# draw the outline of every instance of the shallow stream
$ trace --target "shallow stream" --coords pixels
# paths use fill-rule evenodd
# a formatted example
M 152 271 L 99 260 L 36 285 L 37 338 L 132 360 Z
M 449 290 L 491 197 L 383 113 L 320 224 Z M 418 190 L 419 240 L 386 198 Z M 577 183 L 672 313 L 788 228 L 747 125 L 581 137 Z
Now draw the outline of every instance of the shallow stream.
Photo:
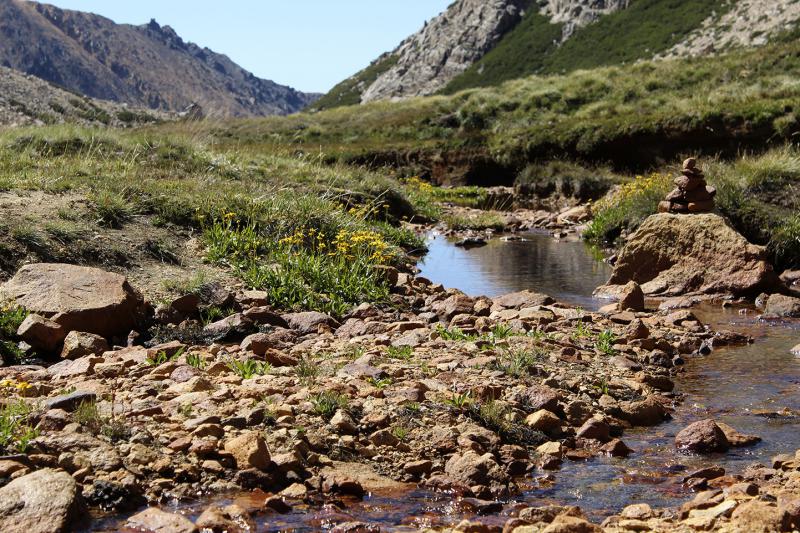
M 753 335 L 757 340 L 750 346 L 715 350 L 709 357 L 687 359 L 684 372 L 676 378 L 676 388 L 685 398 L 672 420 L 657 427 L 628 430 L 622 438 L 636 452 L 626 459 L 600 457 L 580 462 L 566 461 L 560 470 L 553 473 L 554 480 L 530 479 L 530 488 L 514 500 L 532 505 L 551 503 L 579 505 L 595 519 L 618 512 L 628 504 L 644 502 L 657 507 L 675 506 L 692 495 L 680 483 L 686 473 L 704 466 L 718 465 L 735 474 L 754 462 L 769 464 L 771 456 L 800 449 L 800 359 L 791 356 L 790 349 L 800 342 L 800 327 L 796 324 L 759 322 L 754 311 L 706 306 L 694 311 L 704 323 Z M 492 240 L 485 248 L 461 249 L 442 237 L 430 237 L 428 255 L 420 265 L 421 275 L 445 286 L 459 288 L 468 294 L 494 296 L 524 289 L 547 293 L 559 301 L 595 310 L 607 302 L 592 299 L 592 290 L 606 281 L 611 270 L 580 242 L 558 241 L 543 233 L 530 233 L 523 242 Z M 454 497 L 412 488 L 403 494 L 373 495 L 342 510 L 333 506 L 297 507 L 288 515 L 269 515 L 258 518 L 259 531 L 317 531 L 345 521 L 355 520 L 379 524 L 383 531 L 414 531 L 424 526 L 452 524 L 475 515 L 459 507 Z M 759 445 L 709 457 L 693 457 L 677 454 L 673 445 L 674 435 L 689 423 L 711 417 L 727 423 L 743 433 L 759 435 L 763 440 Z M 181 504 L 178 509 L 194 517 L 210 503 L 207 499 L 192 506 Z M 95 530 L 112 531 L 114 522 L 97 523 Z M 502 524 L 506 518 L 501 515 L 487 521 Z M 215 501 L 223 504 L 234 500 L 221 498 Z

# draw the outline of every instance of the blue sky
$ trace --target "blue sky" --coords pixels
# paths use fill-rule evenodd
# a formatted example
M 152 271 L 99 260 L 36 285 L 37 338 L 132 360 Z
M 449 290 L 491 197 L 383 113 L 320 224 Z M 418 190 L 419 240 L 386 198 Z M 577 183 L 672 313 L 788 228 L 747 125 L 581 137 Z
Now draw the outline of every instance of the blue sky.
M 420 28 L 426 20 L 443 11 L 453 0 L 119 0 L 46 0 L 46 2 L 64 8 L 97 13 L 120 23 L 143 24 L 154 18 L 161 24 L 172 26 L 183 38 L 227 55 L 239 64 L 256 75 L 306 91 L 324 92 L 340 81 L 364 67 L 381 53 L 392 49 L 406 37 Z

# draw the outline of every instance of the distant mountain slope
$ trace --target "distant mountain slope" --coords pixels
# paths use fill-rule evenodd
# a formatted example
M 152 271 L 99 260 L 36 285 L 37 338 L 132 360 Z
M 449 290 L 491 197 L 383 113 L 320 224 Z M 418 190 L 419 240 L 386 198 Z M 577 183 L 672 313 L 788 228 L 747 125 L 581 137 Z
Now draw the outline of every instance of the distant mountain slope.
M 152 122 L 163 119 L 175 118 L 174 116 L 161 111 L 132 108 L 120 103 L 96 100 L 70 92 L 55 86 L 35 76 L 28 75 L 0 66 L 0 126 L 16 126 L 50 124 L 65 122 L 81 124 L 122 126 Z
M 119 24 L 98 15 L 61 9 L 53 6 L 20 0 L 0 0 L 0 65 L 25 72 L 89 96 L 163 110 L 180 110 L 196 102 L 210 116 L 257 116 L 293 113 L 305 107 L 317 97 L 257 77 L 238 66 L 227 57 L 183 40 L 168 26 L 161 26 L 154 21 L 142 26 Z
M 769 42 L 774 36 L 797 26 L 800 15 L 800 0 L 589 0 L 496 0 L 481 3 L 474 0 L 457 0 L 448 10 L 431 21 L 423 29 L 369 67 L 341 84 L 315 104 L 318 109 L 388 98 L 403 98 L 440 92 L 449 93 L 480 86 L 492 86 L 529 75 L 568 72 L 576 69 L 627 63 L 651 58 L 699 55 L 724 51 L 737 46 L 758 46 Z M 465 43 L 483 43 L 465 54 Z M 451 56 L 460 58 L 457 69 L 443 67 L 453 63 Z M 476 17 L 480 22 L 469 27 L 470 17 Z M 514 13 L 514 17 L 504 19 L 497 14 Z M 435 84 L 425 79 L 432 74 L 436 75 Z M 493 35 L 493 39 L 479 39 L 484 35 Z

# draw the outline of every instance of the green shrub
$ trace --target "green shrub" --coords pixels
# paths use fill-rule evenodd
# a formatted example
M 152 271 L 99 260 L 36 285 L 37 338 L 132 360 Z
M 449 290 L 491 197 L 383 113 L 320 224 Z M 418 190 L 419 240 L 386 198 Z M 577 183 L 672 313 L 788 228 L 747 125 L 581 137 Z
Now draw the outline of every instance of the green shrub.
M 349 401 L 347 396 L 337 392 L 331 391 L 324 391 L 311 396 L 310 400 L 312 404 L 315 413 L 325 419 L 330 420 L 336 412 L 341 409 L 347 409 Z
M 5 304 L 0 304 L 0 360 L 2 360 L 7 364 L 12 364 L 20 361 L 24 354 L 19 349 L 15 340 L 17 330 L 29 313 L 23 308 L 15 305 Z
M 594 205 L 592 210 L 594 218 L 583 233 L 583 238 L 592 243 L 600 245 L 614 243 L 625 230 L 632 231 L 636 229 L 644 219 L 657 212 L 658 205 L 673 186 L 670 175 L 654 173 L 646 177 L 639 176 L 634 180 L 621 186 L 602 200 Z
M 26 453 L 29 443 L 38 436 L 38 431 L 29 424 L 28 419 L 33 410 L 31 406 L 26 403 L 22 400 L 6 403 L 0 410 L 0 449 L 5 453 Z

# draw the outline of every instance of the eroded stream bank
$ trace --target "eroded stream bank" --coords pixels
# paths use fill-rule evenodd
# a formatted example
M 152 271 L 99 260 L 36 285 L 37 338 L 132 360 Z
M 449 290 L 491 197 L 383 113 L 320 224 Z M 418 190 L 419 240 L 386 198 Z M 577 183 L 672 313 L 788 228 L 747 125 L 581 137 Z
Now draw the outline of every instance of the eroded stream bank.
M 535 470 L 523 492 L 493 505 L 458 499 L 455 493 L 431 491 L 411 485 L 374 492 L 363 499 L 294 506 L 288 514 L 255 515 L 259 531 L 315 531 L 350 522 L 370 523 L 384 531 L 415 531 L 423 527 L 453 526 L 463 519 L 479 518 L 482 523 L 501 526 L 517 508 L 550 504 L 579 506 L 596 522 L 634 503 L 648 503 L 655 508 L 674 507 L 693 496 L 683 482 L 688 473 L 709 466 L 721 466 L 730 474 L 738 474 L 754 461 L 769 465 L 771 456 L 796 449 L 800 407 L 797 389 L 800 378 L 800 362 L 788 353 L 800 335 L 796 325 L 758 322 L 753 311 L 708 304 L 694 310 L 703 323 L 753 336 L 756 342 L 748 346 L 716 349 L 706 357 L 687 357 L 682 372 L 674 379 L 680 403 L 671 420 L 654 427 L 625 429 L 624 441 L 635 452 L 626 459 L 599 455 L 586 460 L 565 460 L 559 469 L 550 471 Z M 485 294 L 494 296 L 524 289 L 546 292 L 557 300 L 594 310 L 605 302 L 591 299 L 591 291 L 608 277 L 608 267 L 592 255 L 581 242 L 559 242 L 542 233 L 525 234 L 523 241 L 492 240 L 485 248 L 461 249 L 441 237 L 430 241 L 430 253 L 421 264 L 421 274 L 448 287 L 456 287 L 471 295 Z M 710 417 L 727 423 L 742 432 L 760 436 L 764 440 L 755 446 L 710 456 L 685 456 L 674 450 L 674 435 L 691 422 Z M 263 503 L 264 494 L 213 499 L 216 504 L 236 503 L 256 509 Z M 180 504 L 172 508 L 196 518 L 211 502 L 203 498 L 193 505 Z M 117 518 L 96 524 L 94 531 L 114 531 L 122 522 Z

